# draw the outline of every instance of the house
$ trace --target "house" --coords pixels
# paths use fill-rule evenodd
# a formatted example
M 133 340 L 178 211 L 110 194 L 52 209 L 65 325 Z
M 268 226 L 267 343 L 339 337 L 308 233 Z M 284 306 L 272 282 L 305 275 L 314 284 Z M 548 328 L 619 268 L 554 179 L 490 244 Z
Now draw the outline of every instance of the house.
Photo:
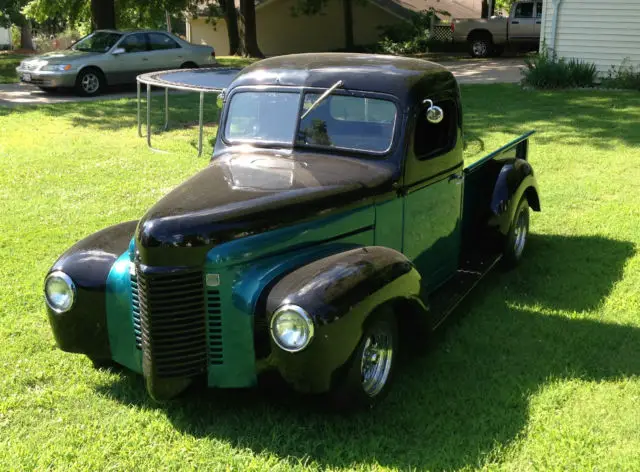
M 342 0 L 327 0 L 325 7 L 320 14 L 312 16 L 292 15 L 292 11 L 299 0 L 263 0 L 256 3 L 256 22 L 258 41 L 261 50 L 266 56 L 304 52 L 316 52 L 340 50 L 345 44 Z M 370 45 L 379 41 L 382 27 L 409 21 L 412 14 L 432 7 L 449 12 L 455 18 L 472 17 L 480 18 L 482 0 L 353 0 L 354 38 L 356 45 Z M 187 21 L 187 39 L 194 44 L 206 44 L 214 47 L 219 55 L 228 54 L 229 48 L 226 25 L 223 19 L 208 21 L 208 17 L 200 15 Z M 201 9 L 205 15 L 206 9 Z
M 11 33 L 10 29 L 6 28 L 0 27 L 0 50 L 9 49 L 11 48 L 12 39 L 11 38 Z
M 596 65 L 600 73 L 604 74 L 613 66 L 620 66 L 626 58 L 634 68 L 640 67 L 640 0 L 545 0 L 543 9 L 541 46 L 553 51 L 560 57 L 579 59 Z

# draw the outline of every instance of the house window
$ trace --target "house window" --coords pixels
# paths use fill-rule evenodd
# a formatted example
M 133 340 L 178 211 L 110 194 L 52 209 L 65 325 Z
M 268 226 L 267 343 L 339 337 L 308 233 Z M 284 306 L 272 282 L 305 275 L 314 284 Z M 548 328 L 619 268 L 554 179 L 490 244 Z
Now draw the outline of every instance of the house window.
M 457 140 L 458 113 L 456 104 L 452 99 L 434 103 L 443 109 L 444 117 L 440 123 L 435 124 L 428 121 L 426 117 L 427 108 L 423 106 L 417 118 L 414 140 L 414 153 L 419 160 L 423 160 L 433 158 L 439 156 L 448 152 L 455 147 Z

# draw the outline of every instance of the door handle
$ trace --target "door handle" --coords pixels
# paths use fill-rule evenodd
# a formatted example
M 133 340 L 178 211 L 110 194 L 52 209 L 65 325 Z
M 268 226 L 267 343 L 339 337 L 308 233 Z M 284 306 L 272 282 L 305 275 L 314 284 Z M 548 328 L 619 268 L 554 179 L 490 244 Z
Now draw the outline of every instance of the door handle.
M 536 21 L 536 24 L 541 24 L 541 21 Z
M 511 25 L 512 24 L 520 24 L 520 22 L 518 21 L 512 21 Z
M 142 61 L 148 61 L 148 58 L 142 58 Z

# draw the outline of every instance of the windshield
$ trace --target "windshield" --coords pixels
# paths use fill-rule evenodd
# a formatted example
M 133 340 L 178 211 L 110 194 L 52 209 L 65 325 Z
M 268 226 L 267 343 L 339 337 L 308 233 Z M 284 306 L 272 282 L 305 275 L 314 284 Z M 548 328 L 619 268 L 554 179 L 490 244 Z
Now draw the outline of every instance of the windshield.
M 265 144 L 294 145 L 300 147 L 331 148 L 380 154 L 388 151 L 392 144 L 397 112 L 396 106 L 391 100 L 340 94 L 333 94 L 320 101 L 303 119 L 299 119 L 323 93 L 309 92 L 304 94 L 302 112 L 300 108 L 300 92 L 241 91 L 233 95 L 230 102 L 224 133 L 225 139 L 231 142 L 246 142 Z
M 122 36 L 121 34 L 108 32 L 97 32 L 92 34 L 91 34 L 76 43 L 72 48 L 74 50 L 88 52 L 106 52 L 110 50 Z

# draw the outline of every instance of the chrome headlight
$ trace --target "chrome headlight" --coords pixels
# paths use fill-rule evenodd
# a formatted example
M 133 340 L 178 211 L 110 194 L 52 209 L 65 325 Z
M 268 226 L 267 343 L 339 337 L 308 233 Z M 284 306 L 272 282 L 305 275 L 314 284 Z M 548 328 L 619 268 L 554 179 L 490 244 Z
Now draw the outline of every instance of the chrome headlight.
M 71 64 L 48 64 L 44 66 L 43 66 L 41 70 L 44 71 L 67 71 L 71 69 L 72 68 Z
M 305 310 L 298 306 L 294 305 L 284 305 L 276 310 L 271 320 L 270 326 L 272 338 L 279 347 L 284 350 L 290 352 L 297 352 L 302 350 L 307 346 L 314 336 L 314 325 L 312 320 Z
M 48 275 L 45 281 L 45 299 L 48 306 L 56 313 L 63 313 L 69 311 L 74 304 L 76 293 L 76 288 L 71 278 L 66 274 L 60 271 L 55 271 Z

